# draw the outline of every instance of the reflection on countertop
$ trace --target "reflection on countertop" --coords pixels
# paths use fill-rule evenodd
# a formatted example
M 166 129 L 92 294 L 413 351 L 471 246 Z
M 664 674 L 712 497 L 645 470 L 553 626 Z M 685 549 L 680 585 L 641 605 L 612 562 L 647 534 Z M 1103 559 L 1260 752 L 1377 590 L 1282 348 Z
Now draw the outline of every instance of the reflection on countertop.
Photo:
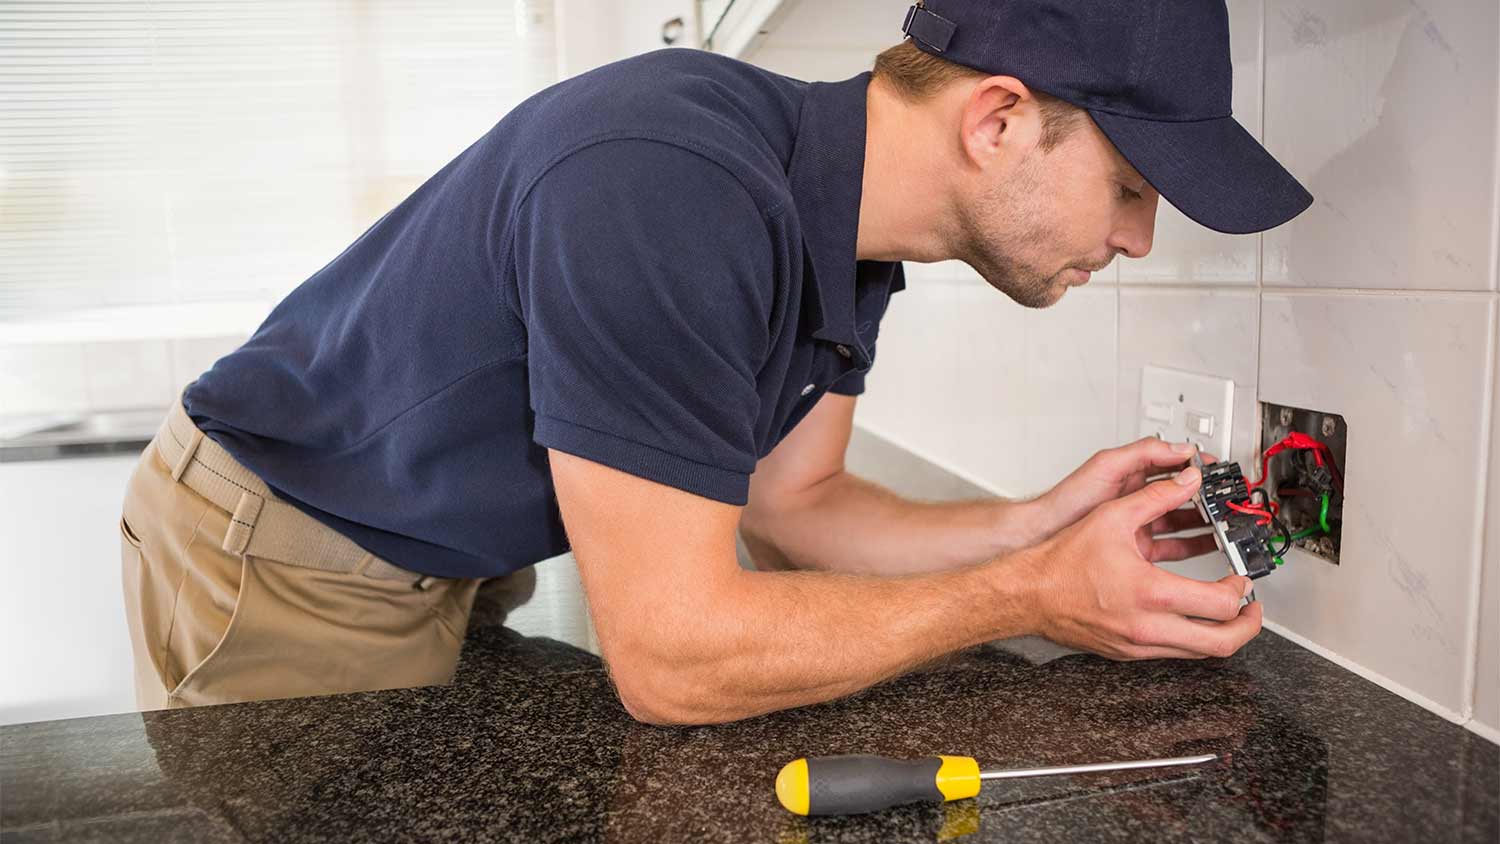
M 1120 664 L 1076 654 L 1037 664 L 997 644 L 975 648 L 844 700 L 718 726 L 667 728 L 637 724 L 622 710 L 598 657 L 566 643 L 482 624 L 473 629 L 454 685 L 16 725 L 3 728 L 0 772 L 5 840 L 283 841 L 420 839 L 550 841 L 884 841 L 1147 840 L 1156 841 L 1495 840 L 1500 828 L 1500 748 L 1268 632 L 1229 661 Z M 976 756 L 985 765 L 1020 766 L 1219 752 L 1224 762 L 1195 772 L 1145 771 L 991 785 L 975 800 L 901 807 L 868 816 L 807 819 L 787 814 L 774 799 L 771 782 L 783 763 L 799 756 L 848 752 L 912 757 L 942 752 Z

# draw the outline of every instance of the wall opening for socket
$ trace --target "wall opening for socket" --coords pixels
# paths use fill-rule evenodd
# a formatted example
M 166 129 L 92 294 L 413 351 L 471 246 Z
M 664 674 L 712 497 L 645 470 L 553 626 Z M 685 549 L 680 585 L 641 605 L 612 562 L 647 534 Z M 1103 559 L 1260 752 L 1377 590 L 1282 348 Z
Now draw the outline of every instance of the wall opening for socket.
M 1342 538 L 1342 518 L 1344 503 L 1344 470 L 1348 431 L 1342 416 L 1324 411 L 1261 403 L 1261 454 L 1264 488 L 1270 500 L 1279 504 L 1279 518 L 1293 537 L 1293 546 L 1335 564 L 1339 563 Z

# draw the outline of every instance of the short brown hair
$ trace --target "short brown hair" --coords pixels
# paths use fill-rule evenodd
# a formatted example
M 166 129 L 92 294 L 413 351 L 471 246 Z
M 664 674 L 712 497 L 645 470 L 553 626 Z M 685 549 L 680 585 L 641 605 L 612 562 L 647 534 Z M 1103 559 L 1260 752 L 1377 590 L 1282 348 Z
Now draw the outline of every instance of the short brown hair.
M 984 78 L 993 74 L 948 61 L 921 50 L 908 39 L 885 50 L 875 58 L 874 77 L 888 81 L 902 97 L 912 102 L 923 102 L 929 100 L 950 83 L 961 80 Z M 1043 133 L 1039 143 L 1044 151 L 1052 151 L 1080 124 L 1084 114 L 1083 110 L 1067 102 L 1032 88 L 1031 93 L 1037 99 L 1043 123 Z

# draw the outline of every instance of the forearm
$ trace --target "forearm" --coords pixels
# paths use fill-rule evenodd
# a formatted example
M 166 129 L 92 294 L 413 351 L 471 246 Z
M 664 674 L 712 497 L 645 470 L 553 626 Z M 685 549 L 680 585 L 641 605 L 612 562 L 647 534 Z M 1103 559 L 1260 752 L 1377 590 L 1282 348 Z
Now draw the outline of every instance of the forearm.
M 1044 539 L 1034 503 L 995 498 L 965 501 L 927 502 L 908 500 L 868 480 L 843 472 L 826 479 L 793 500 L 782 501 L 771 511 L 745 518 L 740 528 L 759 569 L 810 569 L 836 572 L 893 575 L 942 571 L 987 560 Z
M 1037 626 L 1026 563 L 1019 554 L 979 566 L 941 573 L 888 578 L 823 572 L 735 572 L 705 590 L 652 597 L 642 609 L 658 620 L 620 652 L 628 655 L 614 672 L 622 696 L 637 718 L 660 723 L 717 723 L 845 696 L 950 652 L 990 640 L 1031 633 Z

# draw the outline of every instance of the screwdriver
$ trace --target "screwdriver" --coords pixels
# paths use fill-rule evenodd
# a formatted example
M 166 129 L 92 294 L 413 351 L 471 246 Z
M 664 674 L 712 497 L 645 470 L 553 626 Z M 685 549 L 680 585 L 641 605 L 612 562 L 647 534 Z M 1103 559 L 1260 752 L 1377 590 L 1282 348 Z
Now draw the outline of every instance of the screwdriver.
M 1021 769 L 981 771 L 975 758 L 945 755 L 909 760 L 858 754 L 797 759 L 786 764 L 777 775 L 775 789 L 778 799 L 788 811 L 801 815 L 834 815 L 867 813 L 906 803 L 922 801 L 945 802 L 977 796 L 983 780 L 1065 775 L 1200 764 L 1218 759 L 1216 754 L 1160 759 Z

